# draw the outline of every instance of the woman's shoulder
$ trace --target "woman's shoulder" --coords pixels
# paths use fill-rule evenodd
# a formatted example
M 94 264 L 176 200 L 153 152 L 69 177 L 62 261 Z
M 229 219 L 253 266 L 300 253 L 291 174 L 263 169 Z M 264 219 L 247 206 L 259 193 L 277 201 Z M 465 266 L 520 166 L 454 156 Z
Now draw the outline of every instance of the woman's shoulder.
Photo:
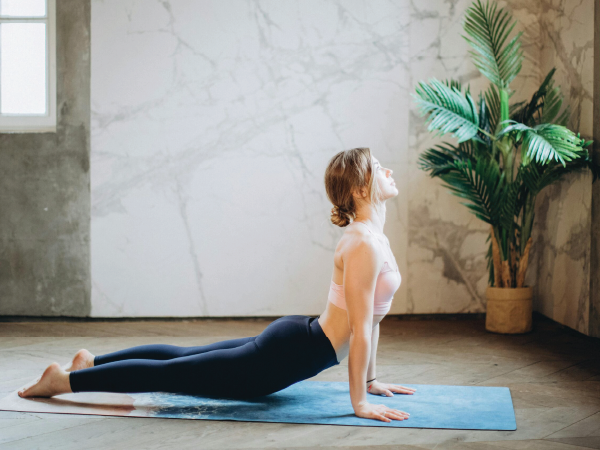
M 345 240 L 347 241 L 352 240 L 362 240 L 368 238 L 374 237 L 374 235 L 366 228 L 357 223 L 352 223 L 344 228 L 344 231 L 340 241 Z
M 377 238 L 365 228 L 355 224 L 349 224 L 346 228 L 338 243 L 336 251 L 342 253 L 354 252 L 361 248 L 366 249 L 371 249 L 376 252 L 378 251 L 379 245 Z

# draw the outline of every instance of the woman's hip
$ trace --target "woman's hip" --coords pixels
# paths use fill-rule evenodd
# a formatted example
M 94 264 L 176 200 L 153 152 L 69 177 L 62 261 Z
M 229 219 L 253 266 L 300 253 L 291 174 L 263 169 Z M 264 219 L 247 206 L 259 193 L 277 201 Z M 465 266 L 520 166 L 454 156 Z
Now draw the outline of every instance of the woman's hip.
M 301 376 L 313 376 L 329 367 L 339 364 L 336 358 L 335 350 L 320 326 L 316 317 L 301 315 L 288 315 L 280 318 L 269 324 L 261 334 L 257 336 L 255 341 L 257 346 L 267 361 L 271 361 L 273 365 L 281 371 L 291 371 Z

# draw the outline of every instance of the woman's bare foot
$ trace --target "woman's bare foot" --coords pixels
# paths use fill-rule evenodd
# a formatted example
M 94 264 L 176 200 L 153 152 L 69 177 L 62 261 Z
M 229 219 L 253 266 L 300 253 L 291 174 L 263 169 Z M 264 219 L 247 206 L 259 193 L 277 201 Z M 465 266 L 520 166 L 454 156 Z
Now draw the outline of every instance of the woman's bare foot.
M 72 393 L 69 378 L 69 373 L 64 370 L 56 361 L 47 368 L 39 379 L 28 387 L 18 391 L 18 395 L 23 398 L 32 397 L 53 397 L 51 396 L 67 393 Z
M 68 365 L 63 366 L 63 369 L 69 372 L 89 368 L 94 366 L 94 355 L 85 349 L 82 349 L 77 352 L 73 358 L 72 362 Z

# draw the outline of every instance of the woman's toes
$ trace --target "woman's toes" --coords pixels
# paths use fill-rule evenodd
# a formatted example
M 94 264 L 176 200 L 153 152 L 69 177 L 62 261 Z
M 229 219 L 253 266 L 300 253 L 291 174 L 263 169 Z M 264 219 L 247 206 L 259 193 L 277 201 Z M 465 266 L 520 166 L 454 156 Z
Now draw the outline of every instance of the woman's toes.
M 68 392 L 63 385 L 65 380 L 61 378 L 64 375 L 63 370 L 57 362 L 53 363 L 45 370 L 43 374 L 37 382 L 26 388 L 19 391 L 18 395 L 23 398 L 34 397 L 49 397 L 63 393 Z
M 18 392 L 22 394 L 25 390 L 36 384 L 40 381 L 41 377 L 39 377 L 33 381 L 29 382 L 27 385 L 23 386 L 21 390 Z

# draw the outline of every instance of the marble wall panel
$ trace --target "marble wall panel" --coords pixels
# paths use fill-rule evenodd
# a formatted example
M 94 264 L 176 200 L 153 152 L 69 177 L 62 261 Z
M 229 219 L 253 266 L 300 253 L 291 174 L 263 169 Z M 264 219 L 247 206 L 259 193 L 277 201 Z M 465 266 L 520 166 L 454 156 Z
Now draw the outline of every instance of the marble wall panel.
M 388 204 L 386 230 L 403 274 L 406 270 L 406 187 L 408 59 L 408 4 L 404 2 L 374 1 L 174 1 L 92 0 L 92 228 L 93 316 L 253 316 L 322 313 L 326 303 L 335 246 L 343 231 L 328 222 L 331 205 L 324 194 L 323 175 L 328 159 L 342 149 L 368 145 L 383 164 L 393 169 L 401 195 Z M 405 284 L 397 295 L 391 312 L 404 312 Z
M 572 174 L 541 192 L 536 203 L 536 218 L 534 226 L 537 231 L 537 238 L 532 248 L 538 256 L 534 308 L 550 318 L 585 334 L 589 334 L 589 322 L 592 177 L 589 171 Z M 555 79 L 572 111 L 568 127 L 588 139 L 593 139 L 593 72 L 594 30 L 594 1 L 540 0 L 541 12 L 539 16 L 540 40 L 542 47 L 540 53 L 540 68 L 543 77 L 551 68 L 556 67 Z

